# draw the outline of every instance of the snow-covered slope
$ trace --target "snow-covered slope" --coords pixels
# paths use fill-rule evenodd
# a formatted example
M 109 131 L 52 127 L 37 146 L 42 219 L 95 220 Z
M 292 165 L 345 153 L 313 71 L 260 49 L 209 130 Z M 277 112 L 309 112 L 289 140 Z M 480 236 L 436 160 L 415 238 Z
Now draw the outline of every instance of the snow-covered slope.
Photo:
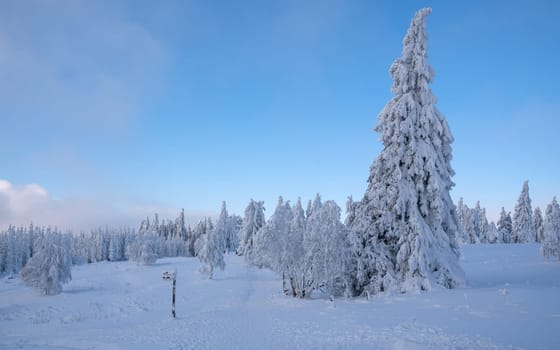
M 369 349 L 560 349 L 560 263 L 543 261 L 537 244 L 516 245 L 481 245 L 465 246 L 461 263 L 466 272 L 469 287 L 453 290 L 435 290 L 428 293 L 372 297 L 369 301 L 362 298 L 330 300 L 320 296 L 310 300 L 293 299 L 280 294 L 281 280 L 271 272 L 246 267 L 241 257 L 226 256 L 227 270 L 217 272 L 213 281 L 198 273 L 199 261 L 192 258 L 160 259 L 154 266 L 138 266 L 129 262 L 91 264 L 73 267 L 73 281 L 64 286 L 63 294 L 55 296 L 44 296 L 24 286 L 19 279 L 0 279 L 0 348 L 5 349 Z M 161 279 L 162 271 L 178 269 L 177 292 L 177 319 L 171 319 L 171 283 Z

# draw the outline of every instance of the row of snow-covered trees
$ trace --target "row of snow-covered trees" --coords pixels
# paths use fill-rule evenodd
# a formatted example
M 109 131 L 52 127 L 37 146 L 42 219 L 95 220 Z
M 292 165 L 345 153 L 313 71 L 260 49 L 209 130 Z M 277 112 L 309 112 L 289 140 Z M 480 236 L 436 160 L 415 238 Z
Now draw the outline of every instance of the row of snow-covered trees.
M 56 229 L 37 227 L 32 224 L 27 227 L 18 227 L 10 226 L 6 231 L 0 231 L 0 274 L 14 275 L 20 272 L 25 281 L 32 286 L 37 287 L 48 294 L 54 294 L 62 290 L 58 282 L 53 282 L 53 276 L 60 276 L 59 282 L 67 281 L 64 265 L 52 263 L 51 253 L 67 257 L 60 261 L 67 261 L 71 264 L 93 263 L 103 261 L 116 261 L 129 260 L 145 264 L 153 264 L 159 257 L 198 256 L 202 261 L 210 259 L 213 252 L 212 237 L 220 237 L 219 252 L 220 256 L 227 252 L 235 252 L 238 246 L 237 233 L 241 225 L 242 218 L 236 215 L 228 216 L 224 202 L 221 214 L 215 226 L 210 218 L 204 218 L 193 229 L 186 224 L 183 210 L 175 221 L 164 220 L 160 223 L 157 213 L 152 221 L 148 218 L 142 221 L 138 231 L 129 228 L 119 229 L 97 229 L 87 233 L 83 232 L 76 234 L 69 231 L 62 233 Z
M 104 261 L 117 261 L 130 260 L 150 264 L 160 257 L 197 256 L 205 244 L 208 233 L 217 230 L 225 236 L 222 253 L 236 251 L 238 244 L 237 233 L 241 224 L 241 217 L 234 215 L 228 217 L 224 202 L 223 212 L 215 226 L 210 218 L 204 218 L 193 229 L 186 224 L 183 210 L 175 221 L 164 220 L 160 223 L 157 213 L 152 221 L 148 218 L 140 223 L 139 231 L 129 228 L 114 229 L 106 228 L 95 229 L 88 233 L 59 232 L 56 228 L 37 227 L 32 224 L 27 227 L 20 227 L 10 226 L 5 230 L 0 232 L 0 274 L 16 274 L 26 265 L 37 249 L 36 245 L 43 237 L 60 236 L 65 240 L 73 264 L 90 263 Z
M 352 240 L 348 230 L 340 221 L 341 210 L 334 201 L 322 202 L 318 194 L 314 201 L 309 203 L 305 211 L 299 198 L 294 206 L 280 197 L 275 210 L 269 220 L 265 222 L 263 202 L 251 201 L 247 207 L 239 235 L 240 243 L 238 254 L 243 255 L 249 264 L 270 269 L 282 276 L 284 289 L 286 293 L 303 298 L 310 295 L 315 290 L 320 289 L 332 295 L 349 294 L 350 281 L 351 249 Z
M 381 135 L 383 149 L 371 166 L 366 193 L 359 202 L 349 201 L 346 226 L 340 222 L 340 209 L 333 201 L 322 203 L 319 197 L 304 212 L 299 201 L 293 206 L 281 199 L 269 221 L 264 220 L 262 203 L 252 201 L 247 208 L 240 232 L 240 246 L 237 253 L 244 254 L 249 263 L 270 268 L 282 275 L 286 292 L 305 298 L 318 289 L 323 289 L 332 294 L 364 295 L 392 290 L 396 291 L 427 290 L 435 283 L 450 288 L 464 284 L 464 274 L 459 264 L 459 253 L 456 237 L 459 231 L 455 209 L 449 193 L 454 184 L 450 179 L 454 174 L 450 164 L 453 138 L 446 120 L 436 107 L 436 99 L 429 87 L 435 73 L 427 60 L 427 35 L 424 22 L 431 9 L 426 8 L 416 13 L 404 38 L 402 55 L 393 62 L 390 71 L 393 81 L 392 91 L 395 95 L 379 114 L 376 129 Z M 207 234 L 198 255 L 211 274 L 214 267 L 224 267 L 222 252 L 225 251 L 225 231 L 214 229 Z
M 60 292 L 62 285 L 71 279 L 70 269 L 72 264 L 72 258 L 71 254 L 73 237 L 69 234 L 62 234 L 49 228 L 36 228 L 31 224 L 28 228 L 17 228 L 10 226 L 7 231 L 0 232 L 0 274 L 13 275 L 21 271 L 21 276 L 25 283 L 42 291 L 46 294 L 56 294 Z
M 130 260 L 147 263 L 153 262 L 156 258 L 166 256 L 174 257 L 188 255 L 186 245 L 183 241 L 166 240 L 156 235 L 144 234 L 137 234 L 133 229 L 101 229 L 92 231 L 88 233 L 73 234 L 72 232 L 60 232 L 56 229 L 31 226 L 27 227 L 18 227 L 10 226 L 7 230 L 0 232 L 0 274 L 6 274 L 10 275 L 17 274 L 40 249 L 43 240 L 47 237 L 52 240 L 62 240 L 64 249 L 67 250 L 73 264 L 91 263 L 102 261 L 115 261 Z
M 541 209 L 537 207 L 532 211 L 528 182 L 529 181 L 525 181 L 517 203 L 515 207 L 513 215 L 502 207 L 499 220 L 496 223 L 488 221 L 485 208 L 481 208 L 480 202 L 477 202 L 474 208 L 470 208 L 464 203 L 463 198 L 460 198 L 456 210 L 460 230 L 457 238 L 459 242 L 464 244 L 483 243 L 524 243 L 533 242 L 544 243 L 546 234 L 545 227 L 552 227 L 556 224 L 550 223 L 556 219 L 548 215 L 543 216 Z M 552 202 L 547 208 L 547 213 L 556 200 L 555 197 Z

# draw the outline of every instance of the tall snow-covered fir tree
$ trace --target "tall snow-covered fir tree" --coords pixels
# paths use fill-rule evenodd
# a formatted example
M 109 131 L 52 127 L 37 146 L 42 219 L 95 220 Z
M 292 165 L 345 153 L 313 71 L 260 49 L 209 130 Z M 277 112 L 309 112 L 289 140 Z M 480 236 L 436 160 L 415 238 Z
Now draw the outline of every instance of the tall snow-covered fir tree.
M 362 200 L 357 206 L 352 226 L 361 242 L 356 259 L 359 265 L 354 284 L 354 293 L 361 294 L 394 289 L 402 291 L 429 289 L 434 283 L 450 288 L 462 285 L 464 281 L 464 273 L 459 264 L 459 252 L 456 240 L 458 229 L 455 207 L 449 193 L 454 184 L 450 178 L 455 174 L 451 166 L 453 137 L 444 116 L 436 109 L 436 98 L 428 87 L 435 73 L 427 61 L 427 49 L 426 18 L 432 9 L 426 8 L 416 12 L 404 39 L 402 54 L 391 66 L 390 73 L 394 82 L 391 90 L 395 95 L 378 115 L 378 123 L 375 130 L 381 134 L 383 149 L 371 167 L 367 190 Z
M 226 207 L 226 203 L 227 202 L 223 201 L 220 215 L 217 220 L 214 229 L 217 236 L 220 244 L 224 253 L 232 251 L 235 251 L 237 237 L 234 238 L 234 232 Z
M 472 225 L 472 220 L 470 210 L 464 203 L 462 196 L 458 201 L 456 210 L 458 225 L 459 230 L 457 234 L 457 238 L 458 242 L 463 244 L 470 243 L 469 229 Z
M 239 237 L 239 246 L 237 250 L 237 255 L 244 255 L 248 261 L 253 249 L 257 233 L 266 223 L 264 212 L 264 202 L 251 199 L 250 202 L 246 208 L 244 214 L 244 218 L 238 235 Z
M 560 206 L 557 201 L 556 197 L 554 197 L 551 203 L 547 207 L 545 212 L 544 225 L 544 236 L 543 243 L 541 249 L 543 256 L 550 258 L 555 258 L 560 259 Z
M 189 244 L 193 244 L 192 245 L 193 256 L 198 256 L 200 251 L 205 246 L 206 237 L 210 232 L 214 230 L 214 225 L 211 218 L 207 217 L 200 221 L 192 232 L 192 236 Z M 189 245 L 189 251 L 191 251 L 191 246 Z
M 293 212 L 288 200 L 286 203 L 281 196 L 279 198 L 277 206 L 273 214 L 264 226 L 259 232 L 254 243 L 254 248 L 250 263 L 258 267 L 266 267 L 280 274 L 285 273 L 286 265 L 286 246 L 292 220 L 293 220 Z
M 286 264 L 286 270 L 284 274 L 284 290 L 286 294 L 290 293 L 294 296 L 304 297 L 311 285 L 308 266 L 304 264 L 306 253 L 303 243 L 307 225 L 307 219 L 301 203 L 301 199 L 299 197 L 296 203 L 292 210 L 292 219 L 290 223 L 285 244 L 286 256 L 285 260 Z
M 478 230 L 480 222 L 478 212 L 476 208 L 472 209 L 470 208 L 460 200 L 456 210 L 458 218 L 459 234 L 458 232 L 457 238 L 458 242 L 468 244 L 473 244 L 479 242 L 478 235 Z
M 510 213 L 505 211 L 504 207 L 501 208 L 500 218 L 497 223 L 497 228 L 501 235 L 502 241 L 502 243 L 512 243 L 512 221 Z
M 225 267 L 224 255 L 225 247 L 225 237 L 223 237 L 223 232 L 216 223 L 216 228 L 209 229 L 199 240 L 201 245 L 197 252 L 197 257 L 203 265 L 200 271 L 208 274 L 211 280 L 213 277 L 214 269 L 218 268 L 224 271 Z
M 174 225 L 174 235 L 173 239 L 186 241 L 188 238 L 188 231 L 186 226 L 186 222 L 184 212 L 184 207 L 179 215 L 176 219 Z
M 529 190 L 528 181 L 525 181 L 513 214 L 512 231 L 513 243 L 519 243 L 534 242 L 534 237 L 532 219 L 532 215 L 531 200 L 529 194 Z
M 536 242 L 541 243 L 543 242 L 544 236 L 544 222 L 543 218 L 542 213 L 539 207 L 534 208 L 533 216 L 533 220 L 532 224 L 533 232 L 534 233 Z
M 489 227 L 488 221 L 486 215 L 486 209 L 481 207 L 480 202 L 478 200 L 473 210 L 474 212 L 473 214 L 475 227 L 475 231 L 476 235 L 475 240 L 476 243 L 488 243 L 488 233 Z
M 318 245 L 318 249 L 312 257 L 308 256 L 307 263 L 310 263 L 310 270 L 312 279 L 318 288 L 323 288 L 332 296 L 341 295 L 349 291 L 350 277 L 348 274 L 351 263 L 349 234 L 346 227 L 340 220 L 341 209 L 334 201 L 328 200 L 321 205 L 320 210 L 314 211 L 308 221 L 306 234 L 318 241 L 310 246 Z M 304 246 L 307 252 L 312 251 L 306 248 L 306 241 L 304 238 Z
M 498 243 L 502 243 L 502 236 L 498 229 L 497 228 L 495 223 L 494 222 L 490 222 L 488 226 L 488 231 L 487 235 L 488 243 L 493 243 L 491 244 Z

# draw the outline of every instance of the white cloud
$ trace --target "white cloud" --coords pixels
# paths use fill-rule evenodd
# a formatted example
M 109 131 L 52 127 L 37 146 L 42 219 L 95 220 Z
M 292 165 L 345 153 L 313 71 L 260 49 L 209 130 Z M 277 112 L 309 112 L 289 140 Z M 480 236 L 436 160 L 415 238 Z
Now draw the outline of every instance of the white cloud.
M 173 219 L 178 216 L 180 209 L 153 204 L 149 205 L 143 205 L 131 204 L 118 206 L 109 199 L 90 198 L 77 196 L 63 199 L 56 199 L 49 195 L 46 189 L 36 184 L 31 184 L 15 186 L 8 181 L 0 179 L 0 229 L 4 229 L 10 225 L 27 225 L 32 222 L 36 225 L 43 226 L 56 226 L 62 229 L 69 229 L 74 231 L 87 230 L 105 225 L 112 227 L 126 226 L 136 228 L 142 219 L 148 216 L 153 217 L 154 213 L 158 213 L 161 219 Z M 187 223 L 193 226 L 204 216 L 213 216 L 213 214 L 193 211 L 185 212 Z

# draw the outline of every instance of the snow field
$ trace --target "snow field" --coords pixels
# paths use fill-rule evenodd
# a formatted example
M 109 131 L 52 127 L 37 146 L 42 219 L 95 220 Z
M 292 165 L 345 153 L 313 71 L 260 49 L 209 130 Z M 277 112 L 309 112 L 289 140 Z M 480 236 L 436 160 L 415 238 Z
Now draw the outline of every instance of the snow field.
M 226 270 L 216 272 L 213 281 L 199 273 L 200 263 L 197 258 L 179 258 L 161 259 L 153 266 L 144 266 L 129 262 L 104 262 L 73 267 L 73 280 L 63 287 L 63 294 L 46 297 L 24 285 L 19 278 L 10 279 L 6 277 L 0 279 L 0 349 L 518 349 L 560 349 L 560 264 L 556 261 L 545 261 L 539 254 L 539 244 L 478 245 L 464 246 L 461 264 L 466 271 L 469 287 L 453 290 L 437 289 L 427 293 L 373 296 L 369 301 L 364 298 L 330 300 L 317 294 L 311 299 L 295 299 L 281 294 L 281 278 L 269 271 L 247 267 L 241 257 L 226 255 Z M 171 319 L 171 282 L 162 280 L 162 271 L 177 269 L 177 319 Z

